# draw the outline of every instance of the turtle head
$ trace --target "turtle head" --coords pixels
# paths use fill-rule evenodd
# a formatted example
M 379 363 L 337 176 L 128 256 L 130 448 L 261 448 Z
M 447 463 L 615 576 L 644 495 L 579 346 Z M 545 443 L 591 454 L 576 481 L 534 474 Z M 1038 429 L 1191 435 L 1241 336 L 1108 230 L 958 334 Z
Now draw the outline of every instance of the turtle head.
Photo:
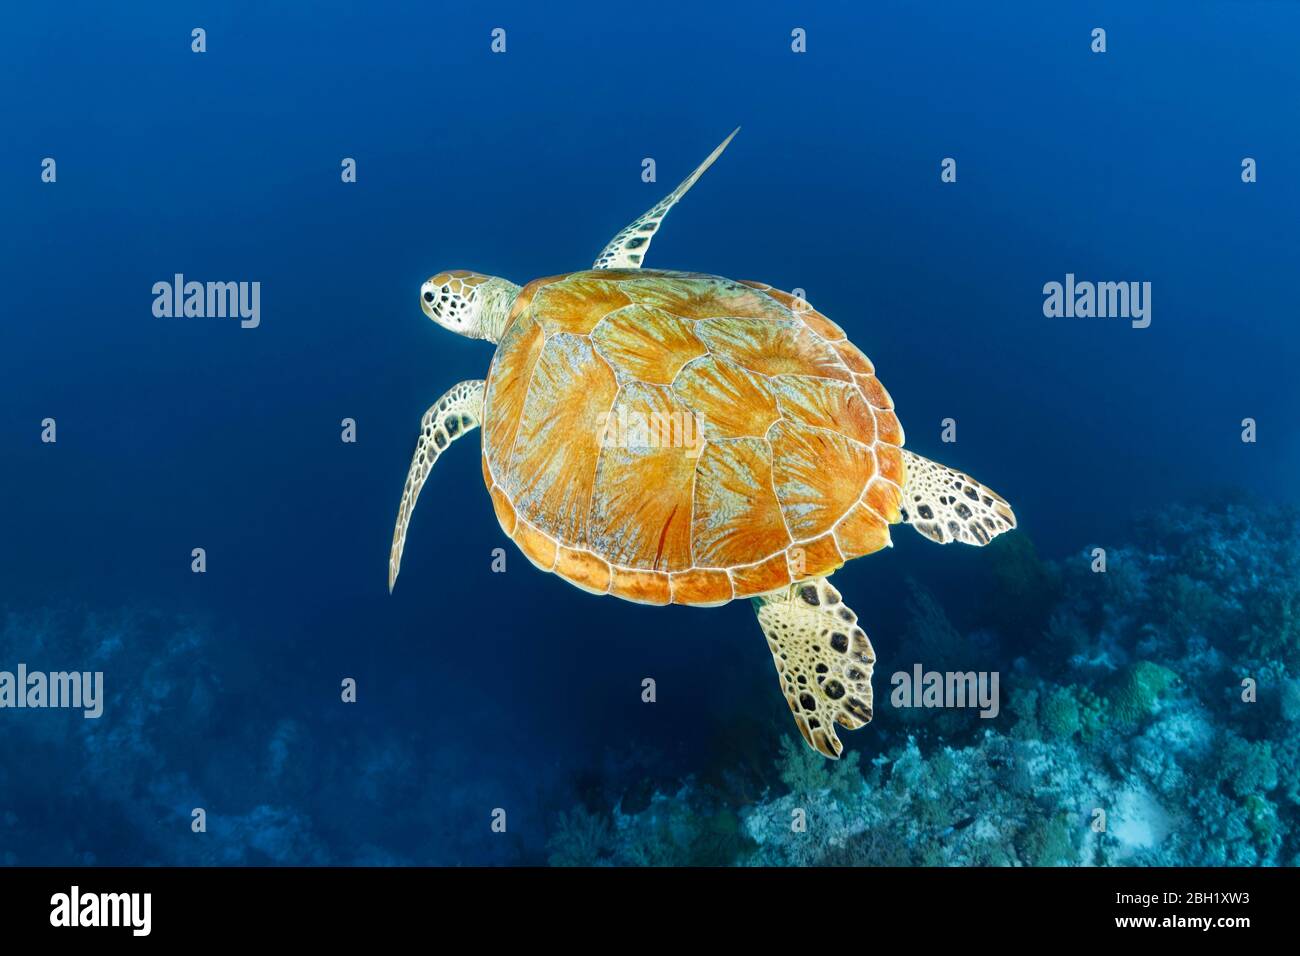
M 504 330 L 510 308 L 520 288 L 506 280 L 464 270 L 455 270 L 438 274 L 423 282 L 420 294 L 421 307 L 425 314 L 443 327 L 462 335 L 497 342 Z

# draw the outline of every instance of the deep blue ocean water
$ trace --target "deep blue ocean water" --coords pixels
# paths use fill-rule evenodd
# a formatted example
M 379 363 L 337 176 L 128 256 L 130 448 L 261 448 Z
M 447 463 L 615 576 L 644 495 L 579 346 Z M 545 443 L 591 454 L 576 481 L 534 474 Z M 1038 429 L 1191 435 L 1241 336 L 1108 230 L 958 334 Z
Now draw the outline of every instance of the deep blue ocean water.
M 394 595 L 385 582 L 391 527 L 422 411 L 457 381 L 485 376 L 492 346 L 440 330 L 417 307 L 419 283 L 441 269 L 466 268 L 523 281 L 587 267 L 612 235 L 664 195 L 738 124 L 733 145 L 664 223 L 648 263 L 800 288 L 872 358 L 898 406 L 911 448 L 967 471 L 1007 496 L 1040 554 L 1057 560 L 1132 538 L 1136 512 L 1238 489 L 1267 501 L 1292 502 L 1300 456 L 1295 279 L 1300 253 L 1299 9 L 1284 3 L 1154 4 L 672 4 L 227 4 L 177 3 L 12 8 L 0 41 L 4 315 L 0 335 L 0 600 L 15 621 L 0 639 L 0 667 L 103 668 L 114 704 L 98 722 L 63 713 L 0 712 L 0 862 L 297 862 L 491 863 L 543 859 L 549 821 L 601 766 L 671 780 L 708 772 L 718 737 L 740 711 L 791 731 L 768 653 L 746 601 L 718 610 L 643 607 L 590 596 L 534 569 L 498 529 L 471 441 L 452 447 L 422 493 Z M 954 619 L 981 614 L 990 549 L 940 548 L 899 527 L 892 550 L 855 562 L 835 577 L 885 660 L 897 655 L 907 578 L 936 594 Z M 153 316 L 151 286 L 179 272 L 192 279 L 261 282 L 261 324 Z M 1044 317 L 1043 285 L 1066 277 L 1152 283 L 1150 328 L 1115 319 Z M 891 716 L 844 739 L 869 763 Z M 204 840 L 190 833 L 191 807 L 211 815 Z M 508 835 L 490 832 L 493 809 L 508 811 Z M 358 681 L 358 703 L 340 702 L 340 681 Z M 641 703 L 642 678 L 657 680 L 658 703 Z M 357 183 L 340 182 L 342 158 L 356 158 Z M 957 419 L 957 443 L 940 442 L 941 420 Z M 1092 28 L 1107 29 L 1107 52 L 1090 52 Z M 207 549 L 207 573 L 190 572 L 194 547 Z M 1258 182 L 1242 183 L 1242 158 L 1257 160 Z M 495 547 L 507 548 L 508 572 L 490 570 Z M 341 419 L 356 420 L 358 441 L 340 441 Z M 793 28 L 807 30 L 807 53 L 791 52 Z M 43 158 L 57 160 L 57 183 L 41 182 Z M 191 52 L 192 28 L 206 29 L 207 52 Z M 57 443 L 41 442 L 43 419 L 57 420 Z M 657 183 L 641 181 L 643 158 L 656 159 Z M 495 27 L 506 29 L 506 53 L 490 52 Z M 1246 417 L 1257 421 L 1258 442 L 1240 441 Z M 957 161 L 955 184 L 939 177 L 946 156 Z

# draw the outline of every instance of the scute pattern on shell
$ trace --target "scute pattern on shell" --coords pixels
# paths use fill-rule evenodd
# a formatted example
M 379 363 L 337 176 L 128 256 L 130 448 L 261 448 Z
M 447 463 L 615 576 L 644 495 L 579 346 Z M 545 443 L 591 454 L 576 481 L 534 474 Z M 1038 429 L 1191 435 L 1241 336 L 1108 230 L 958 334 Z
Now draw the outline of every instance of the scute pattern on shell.
M 487 378 L 482 468 L 500 524 L 532 562 L 588 590 L 651 604 L 712 605 L 772 591 L 790 583 L 830 573 L 846 561 L 889 545 L 889 524 L 900 521 L 903 434 L 889 397 L 868 360 L 837 325 L 799 299 L 762 284 L 691 273 L 601 269 L 536 280 L 521 290 Z

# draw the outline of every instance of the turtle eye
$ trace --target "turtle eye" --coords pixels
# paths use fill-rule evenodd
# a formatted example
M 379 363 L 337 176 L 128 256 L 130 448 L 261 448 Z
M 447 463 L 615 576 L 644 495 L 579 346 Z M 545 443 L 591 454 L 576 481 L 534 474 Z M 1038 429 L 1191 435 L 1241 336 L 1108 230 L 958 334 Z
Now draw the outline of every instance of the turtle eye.
M 430 291 L 424 291 L 423 298 L 426 303 L 432 303 L 434 300 L 434 294 Z

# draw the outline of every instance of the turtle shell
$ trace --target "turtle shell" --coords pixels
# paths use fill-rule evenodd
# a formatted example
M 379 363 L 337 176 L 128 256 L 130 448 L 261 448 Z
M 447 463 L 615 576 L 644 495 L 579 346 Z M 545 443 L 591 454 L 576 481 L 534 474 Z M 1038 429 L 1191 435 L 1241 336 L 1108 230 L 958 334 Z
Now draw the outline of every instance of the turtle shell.
M 501 525 L 533 563 L 587 590 L 651 604 L 712 605 L 768 592 L 819 575 L 890 544 L 889 524 L 897 522 L 904 475 L 902 429 L 871 363 L 835 324 L 802 301 L 763 284 L 698 274 L 645 270 L 601 270 L 535 280 L 520 290 L 487 378 L 482 444 L 484 477 Z

